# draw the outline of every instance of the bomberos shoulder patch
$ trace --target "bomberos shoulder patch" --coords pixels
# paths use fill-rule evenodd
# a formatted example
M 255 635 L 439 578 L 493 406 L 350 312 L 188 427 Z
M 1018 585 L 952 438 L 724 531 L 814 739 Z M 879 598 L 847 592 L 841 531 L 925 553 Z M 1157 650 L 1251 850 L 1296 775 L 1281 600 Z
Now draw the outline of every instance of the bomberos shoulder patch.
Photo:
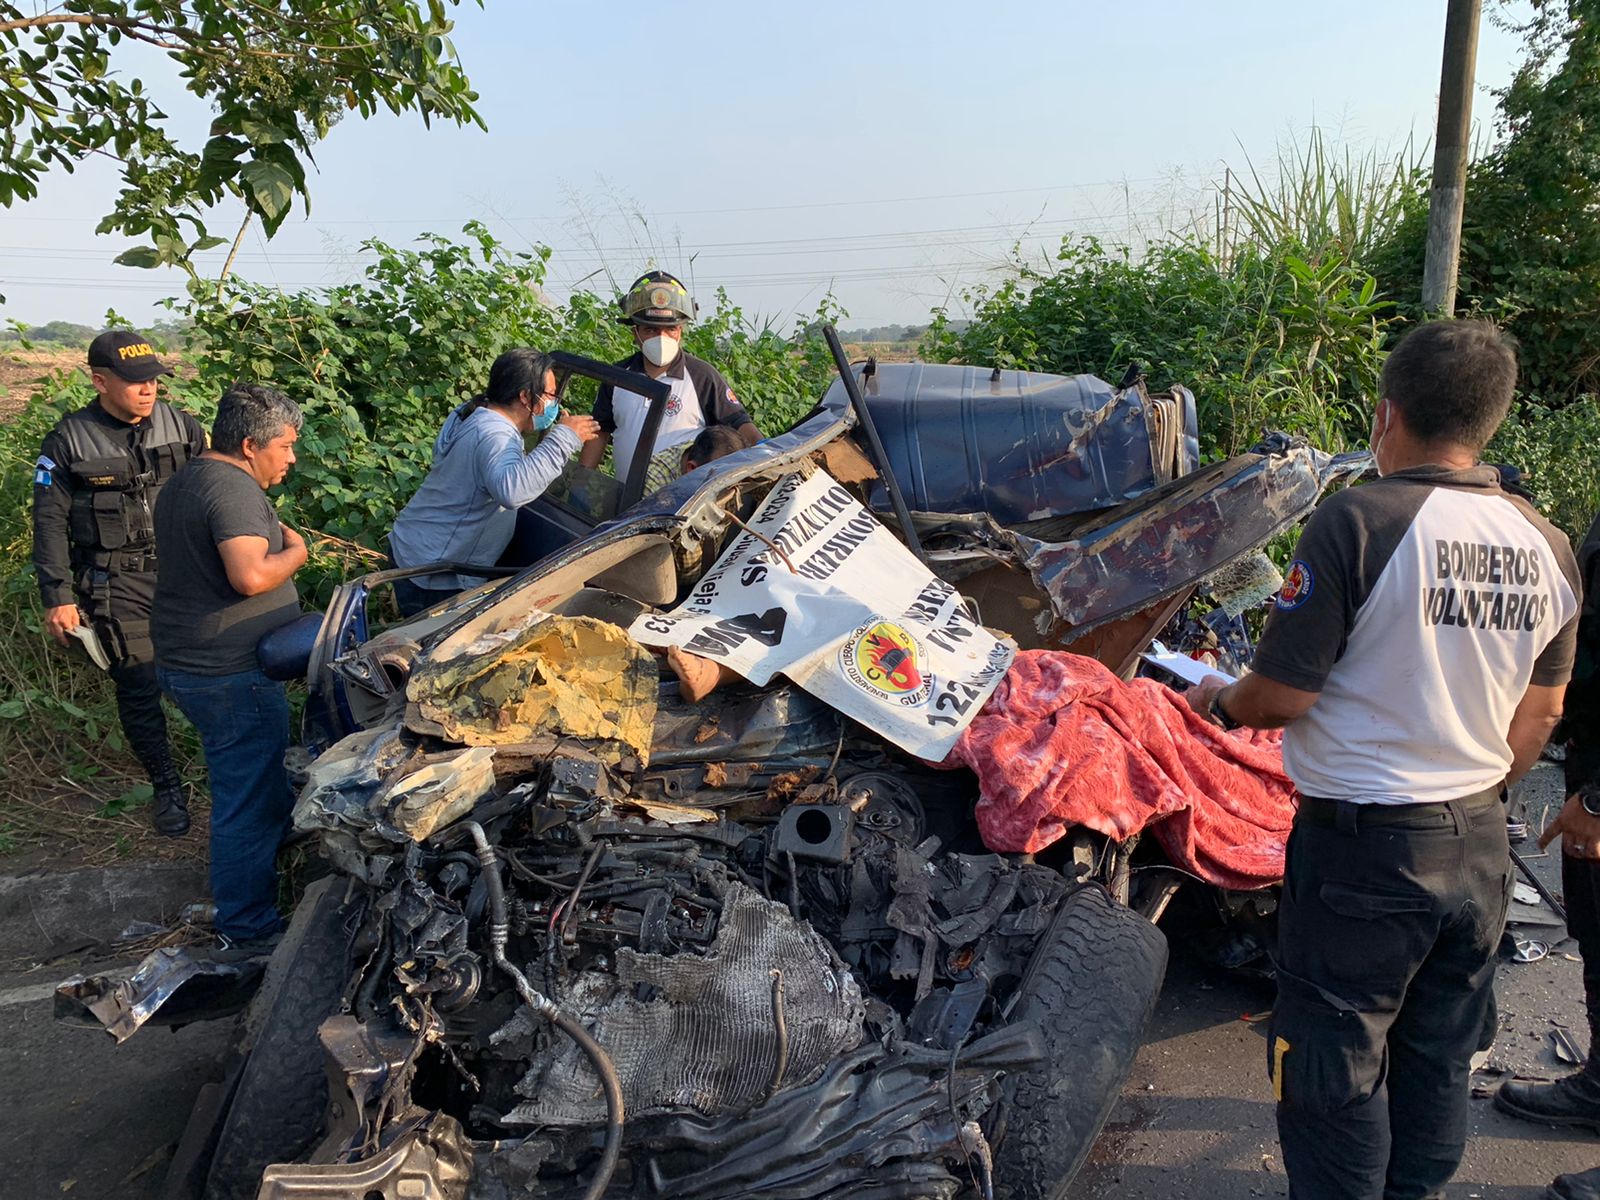
M 1276 608 L 1283 610 L 1293 610 L 1303 604 L 1313 593 L 1315 582 L 1312 569 L 1304 560 L 1294 559 L 1285 575 L 1285 580 L 1276 600 Z

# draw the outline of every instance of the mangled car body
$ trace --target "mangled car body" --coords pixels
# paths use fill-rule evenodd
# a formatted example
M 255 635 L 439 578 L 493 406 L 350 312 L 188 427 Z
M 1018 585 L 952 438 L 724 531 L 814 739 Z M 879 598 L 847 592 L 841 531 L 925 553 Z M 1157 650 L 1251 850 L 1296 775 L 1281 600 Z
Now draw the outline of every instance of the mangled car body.
M 975 777 L 936 763 L 1019 648 L 1071 649 L 1124 674 L 1206 578 L 1239 561 L 1308 512 L 1332 472 L 1324 455 L 1284 438 L 1224 464 L 1198 466 L 1192 396 L 1015 372 L 889 363 L 842 379 L 794 430 L 697 470 L 517 574 L 369 637 L 368 596 L 395 572 L 351 582 L 337 592 L 310 654 L 306 744 L 314 755 L 294 818 L 334 869 L 304 900 L 251 1010 L 242 1065 L 196 1121 L 195 1154 L 174 1168 L 198 1194 L 269 1197 L 919 1197 L 1060 1195 L 1087 1152 L 1128 1070 L 1161 981 L 1166 945 L 1150 921 L 1172 895 L 1170 875 L 1136 870 L 1134 844 L 1074 830 L 1038 856 L 992 853 L 974 828 Z M 649 646 L 678 646 L 737 667 L 734 682 L 691 702 Z M 913 598 L 876 612 L 838 582 L 851 555 L 858 575 Z M 547 524 L 571 534 L 588 481 L 571 478 Z M 739 579 L 764 599 L 745 614 L 718 606 Z M 899 727 L 839 698 L 849 688 L 893 708 Z M 974 673 L 957 688 L 940 684 L 964 652 Z M 771 653 L 799 630 L 803 644 L 769 672 Z

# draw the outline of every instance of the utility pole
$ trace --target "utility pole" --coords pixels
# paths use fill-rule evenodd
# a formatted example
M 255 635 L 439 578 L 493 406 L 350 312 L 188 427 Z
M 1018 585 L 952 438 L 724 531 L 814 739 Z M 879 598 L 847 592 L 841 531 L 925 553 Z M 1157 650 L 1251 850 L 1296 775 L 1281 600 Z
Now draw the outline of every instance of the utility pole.
M 1430 315 L 1453 317 L 1456 297 L 1476 55 L 1482 0 L 1448 0 L 1438 112 L 1434 165 L 1422 293 L 1423 307 Z

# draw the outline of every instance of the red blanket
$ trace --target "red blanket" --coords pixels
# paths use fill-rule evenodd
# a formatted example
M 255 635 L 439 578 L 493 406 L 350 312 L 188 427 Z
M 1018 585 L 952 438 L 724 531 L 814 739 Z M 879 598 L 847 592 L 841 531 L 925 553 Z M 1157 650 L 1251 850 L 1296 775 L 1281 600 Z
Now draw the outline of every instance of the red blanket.
M 1072 825 L 1083 825 L 1120 840 L 1148 828 L 1174 863 L 1220 886 L 1242 890 L 1263 887 L 1282 879 L 1285 846 L 1293 814 L 1293 785 L 1283 773 L 1279 733 L 1242 730 L 1231 734 L 1193 714 L 1180 694 L 1150 679 L 1124 682 L 1094 659 L 1055 651 L 1024 651 L 943 764 L 968 766 L 979 776 L 981 792 L 975 815 L 984 844 L 999 852 L 1034 852 L 1058 840 Z

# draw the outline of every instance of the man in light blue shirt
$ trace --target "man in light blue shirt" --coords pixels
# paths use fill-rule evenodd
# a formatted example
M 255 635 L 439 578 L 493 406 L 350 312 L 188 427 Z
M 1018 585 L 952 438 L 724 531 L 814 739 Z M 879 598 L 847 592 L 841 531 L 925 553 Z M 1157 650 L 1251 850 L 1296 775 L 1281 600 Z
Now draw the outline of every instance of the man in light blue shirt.
M 397 518 L 389 539 L 395 565 L 406 568 L 440 562 L 495 564 L 515 532 L 517 509 L 537 498 L 559 476 L 567 460 L 600 433 L 597 421 L 587 414 L 561 414 L 548 356 L 524 347 L 504 352 L 492 365 L 486 392 L 450 413 L 436 441 L 433 466 L 419 489 Z M 409 616 L 484 581 L 480 578 L 440 572 L 395 582 L 395 593 L 402 615 Z M 529 430 L 548 431 L 532 451 L 524 451 L 524 439 Z

